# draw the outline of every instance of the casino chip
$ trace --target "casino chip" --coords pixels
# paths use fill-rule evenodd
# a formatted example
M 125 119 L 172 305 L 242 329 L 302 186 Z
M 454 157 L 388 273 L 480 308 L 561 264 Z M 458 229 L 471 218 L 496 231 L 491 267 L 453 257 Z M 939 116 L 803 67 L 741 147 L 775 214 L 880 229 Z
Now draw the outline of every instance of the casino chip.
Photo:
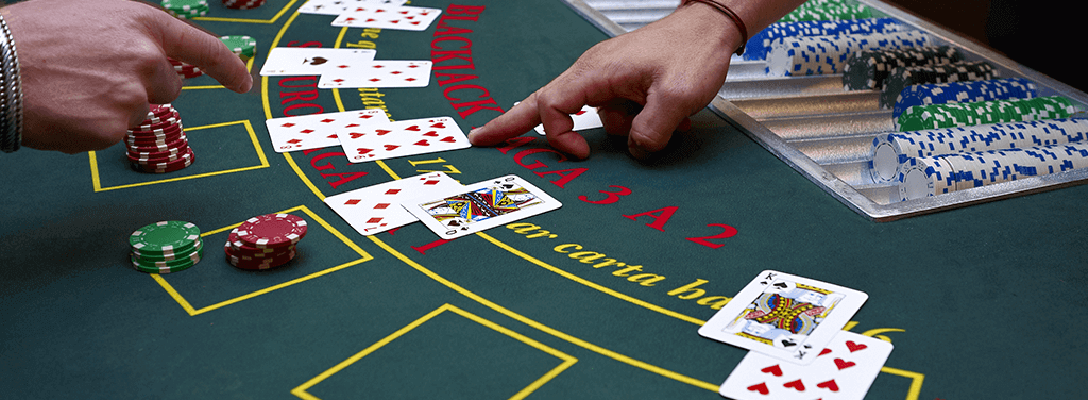
M 267 0 L 223 0 L 222 2 L 225 7 L 229 9 L 244 10 L 253 9 L 265 4 Z
M 203 75 L 203 71 L 198 67 L 179 61 L 173 59 L 168 57 L 168 59 L 173 66 L 176 73 L 181 76 L 185 79 L 190 79 L 199 77 Z
M 134 269 L 144 272 L 161 274 L 180 271 L 191 267 L 200 261 L 203 255 L 203 245 L 200 235 L 200 229 L 190 222 L 180 221 L 159 221 L 136 230 L 130 236 L 130 245 L 132 249 L 130 261 Z
M 892 18 L 879 18 L 879 19 L 803 21 L 777 22 L 755 34 L 748 41 L 743 57 L 747 61 L 764 60 L 772 43 L 785 37 L 821 36 L 881 33 L 906 30 L 907 26 Z
M 220 37 L 220 40 L 234 53 L 240 57 L 243 61 L 247 61 L 255 56 L 256 47 L 257 43 L 255 39 L 249 36 L 241 35 L 230 35 Z
M 274 268 L 287 263 L 295 258 L 297 253 L 296 245 L 307 234 L 307 223 L 303 218 L 288 214 L 269 214 L 250 218 L 229 233 L 228 239 L 224 246 L 224 250 L 227 261 L 237 268 L 254 270 Z
M 175 16 L 182 19 L 189 19 L 197 17 L 205 16 L 210 9 L 207 0 L 164 0 L 160 3 L 166 11 Z
M 195 155 L 189 145 L 181 121 L 180 114 L 169 104 L 152 105 L 147 119 L 138 126 L 128 130 L 125 136 L 124 141 L 127 150 L 126 157 L 134 170 L 143 172 L 160 173 L 173 172 L 187 167 L 193 163 Z
M 913 166 L 917 164 L 907 165 L 908 159 L 941 156 L 952 154 L 1013 149 L 1024 149 L 1041 146 L 1049 146 L 1088 141 L 1088 119 L 1078 118 L 1068 118 L 1004 123 L 986 124 L 969 127 L 915 131 L 896 133 L 882 134 L 873 139 L 871 151 L 870 174 L 874 183 L 885 183 L 897 181 L 905 166 Z
M 765 72 L 770 76 L 804 76 L 843 73 L 848 56 L 855 52 L 869 50 L 932 46 L 935 41 L 934 37 L 926 33 L 918 31 L 895 31 L 860 35 L 811 36 L 781 38 L 772 43 L 767 54 Z

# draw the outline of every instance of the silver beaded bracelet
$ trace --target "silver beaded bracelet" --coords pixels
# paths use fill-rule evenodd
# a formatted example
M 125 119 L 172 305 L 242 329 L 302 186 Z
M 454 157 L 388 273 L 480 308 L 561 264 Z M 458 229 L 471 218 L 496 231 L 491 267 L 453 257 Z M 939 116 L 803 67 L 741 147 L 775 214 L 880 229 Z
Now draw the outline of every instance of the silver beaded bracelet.
M 14 39 L 2 15 L 0 15 L 0 66 L 0 151 L 7 152 L 13 152 L 19 149 L 21 144 L 22 124 L 22 97 L 19 64 Z

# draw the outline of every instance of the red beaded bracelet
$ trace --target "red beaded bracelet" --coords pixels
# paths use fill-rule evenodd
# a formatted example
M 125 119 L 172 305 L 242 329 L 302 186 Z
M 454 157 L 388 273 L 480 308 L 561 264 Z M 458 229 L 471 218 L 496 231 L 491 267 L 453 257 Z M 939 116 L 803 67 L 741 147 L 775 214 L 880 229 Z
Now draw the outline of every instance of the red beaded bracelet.
M 734 21 L 735 24 L 741 33 L 743 39 L 740 47 L 736 50 L 735 54 L 742 55 L 745 49 L 746 44 L 748 40 L 748 35 L 746 26 L 739 16 L 725 5 L 715 0 L 683 0 L 681 6 L 694 2 L 704 3 L 713 7 Z

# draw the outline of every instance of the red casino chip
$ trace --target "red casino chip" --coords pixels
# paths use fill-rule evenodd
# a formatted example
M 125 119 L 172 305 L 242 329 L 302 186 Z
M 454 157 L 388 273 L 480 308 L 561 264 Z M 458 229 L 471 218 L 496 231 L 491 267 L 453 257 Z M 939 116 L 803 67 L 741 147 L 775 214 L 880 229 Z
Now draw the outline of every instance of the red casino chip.
M 288 214 L 267 214 L 252 218 L 242 223 L 238 229 L 238 239 L 247 246 L 261 248 L 275 248 L 293 245 L 303 238 L 307 232 L 307 223 L 303 218 Z

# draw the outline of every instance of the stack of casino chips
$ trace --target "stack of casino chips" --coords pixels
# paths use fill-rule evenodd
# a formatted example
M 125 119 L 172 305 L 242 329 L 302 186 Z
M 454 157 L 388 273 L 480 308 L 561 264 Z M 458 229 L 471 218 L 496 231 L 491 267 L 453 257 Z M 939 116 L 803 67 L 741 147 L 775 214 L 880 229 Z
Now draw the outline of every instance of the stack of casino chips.
M 222 2 L 225 7 L 229 9 L 246 10 L 256 8 L 266 3 L 266 0 L 223 0 Z
M 934 38 L 925 32 L 917 31 L 902 31 L 857 35 L 816 36 L 784 38 L 773 43 L 767 57 L 765 72 L 771 76 L 799 76 L 842 73 L 848 57 L 855 52 L 869 50 L 931 46 L 934 42 Z
M 185 19 L 189 19 L 197 17 L 205 16 L 209 10 L 209 6 L 206 0 L 162 0 L 161 4 L 166 11 L 179 18 Z
M 836 20 L 865 19 L 873 17 L 873 13 L 871 8 L 863 4 L 853 1 L 831 0 L 811 0 L 802 4 L 796 9 L 781 18 L 778 22 L 801 21 Z
M 1038 88 L 1034 82 L 1021 78 L 1009 78 L 992 80 L 915 85 L 909 86 L 901 91 L 896 101 L 892 116 L 897 119 L 909 106 L 922 105 L 1016 99 L 1030 99 L 1038 96 Z
M 1058 96 L 1018 100 L 1001 100 L 961 103 L 950 103 L 908 107 L 895 122 L 898 131 L 915 131 L 919 130 L 964 127 L 992 123 L 1067 118 L 1077 111 L 1070 99 Z
M 296 244 L 307 234 L 307 224 L 304 219 L 290 214 L 267 214 L 248 219 L 230 232 L 228 239 L 224 246 L 224 250 L 227 260 L 234 266 L 241 269 L 260 270 L 273 268 L 285 264 L 296 257 Z
M 249 36 L 241 35 L 229 35 L 220 37 L 220 40 L 234 53 L 239 56 L 242 61 L 249 61 L 255 54 L 257 41 L 255 39 Z
M 869 163 L 870 175 L 875 183 L 896 182 L 910 158 L 939 156 L 958 153 L 971 153 L 987 151 L 1014 149 L 1026 149 L 1034 147 L 1086 142 L 1088 138 L 1088 119 L 1075 118 L 976 125 L 972 127 L 928 130 L 881 134 L 873 139 Z
M 991 80 L 999 77 L 999 71 L 986 61 L 962 62 L 939 65 L 928 65 L 896 68 L 890 72 L 882 90 L 880 98 L 880 104 L 883 109 L 891 109 L 902 91 L 912 85 L 939 83 Z
M 951 193 L 956 191 L 1075 169 L 1088 168 L 1088 143 L 1070 143 L 1059 145 L 1034 147 L 1026 149 L 995 150 L 975 153 L 961 153 L 938 156 L 911 158 L 904 164 L 899 181 L 899 192 L 901 200 L 908 200 Z
M 124 139 L 127 150 L 126 155 L 133 169 L 144 172 L 161 173 L 176 171 L 191 165 L 194 159 L 194 154 L 188 143 L 179 114 L 169 103 L 161 105 L 152 105 L 147 119 L 138 126 L 128 130 Z
M 191 267 L 200 261 L 203 254 L 203 246 L 200 229 L 190 222 L 180 221 L 159 221 L 136 230 L 130 236 L 130 245 L 132 249 L 130 258 L 132 265 L 136 270 L 149 273 L 167 273 L 180 271 Z
M 899 49 L 884 49 L 860 51 L 849 55 L 843 70 L 843 82 L 845 90 L 861 90 L 882 89 L 890 72 L 897 68 L 949 64 L 964 61 L 964 55 L 957 49 L 948 45 L 940 47 L 923 47 Z
M 179 61 L 173 59 L 168 57 L 169 62 L 171 63 L 176 73 L 181 76 L 185 79 L 190 79 L 199 77 L 203 75 L 203 71 L 198 67 Z
M 787 37 L 844 35 L 880 33 L 906 30 L 908 28 L 893 18 L 880 18 L 878 19 L 805 21 L 776 22 L 752 36 L 747 43 L 743 57 L 746 61 L 764 60 L 772 43 Z

